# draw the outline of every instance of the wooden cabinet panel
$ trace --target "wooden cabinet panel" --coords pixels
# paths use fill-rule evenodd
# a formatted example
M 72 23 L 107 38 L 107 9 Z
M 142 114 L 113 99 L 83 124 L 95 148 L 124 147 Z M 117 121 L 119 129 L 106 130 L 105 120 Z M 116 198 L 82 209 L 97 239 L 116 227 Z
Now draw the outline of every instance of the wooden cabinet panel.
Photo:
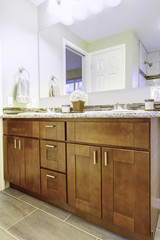
M 135 232 L 137 232 L 146 235 L 150 235 L 150 228 L 151 230 L 150 221 L 150 173 L 149 153 L 145 152 L 140 152 L 136 151 L 135 154 Z
M 58 173 L 56 172 L 43 169 L 41 169 L 41 185 L 42 195 L 51 200 L 53 199 L 54 200 L 64 203 L 66 203 L 66 175 L 64 174 Z
M 113 150 L 114 171 L 114 212 L 118 213 L 132 219 L 134 218 L 134 151 L 126 150 Z
M 122 227 L 131 231 L 132 232 L 134 232 L 134 219 L 123 215 L 119 214 L 115 212 L 114 213 L 114 224 Z
M 40 193 L 40 169 L 39 150 L 39 140 L 26 138 L 19 138 L 19 145 L 20 165 L 20 183 L 23 188 L 28 189 L 31 191 L 38 193 Z
M 18 138 L 14 137 L 6 136 L 3 137 L 4 155 L 4 178 L 5 180 L 13 183 L 17 185 L 20 185 L 20 166 L 19 157 L 18 142 Z
M 63 122 L 51 122 L 43 121 L 41 122 L 40 123 L 40 137 L 41 139 L 58 140 L 65 140 L 65 123 Z
M 101 217 L 101 169 L 100 148 L 98 147 L 87 146 L 81 145 L 67 144 L 68 174 L 68 203 L 73 207 L 80 210 L 88 213 L 94 216 Z
M 52 141 L 48 141 L 42 140 L 40 142 L 41 160 L 41 167 L 46 168 L 53 170 L 56 170 L 62 172 L 66 172 L 66 160 L 65 147 L 65 143 L 56 142 Z
M 3 124 L 3 128 L 4 134 L 9 135 L 16 136 L 29 137 L 33 137 L 38 138 L 39 136 L 39 122 L 37 121 L 18 120 L 17 120 L 4 120 Z
M 149 149 L 150 147 L 150 130 L 149 123 L 137 123 L 135 124 L 134 125 L 134 147 L 136 148 L 140 148 Z
M 119 146 L 132 147 L 148 149 L 149 147 L 149 123 L 135 123 L 129 122 L 131 123 L 123 122 L 67 122 L 67 140 L 81 143 L 100 144 L 114 146 Z
M 149 196 L 149 152 L 140 152 L 131 150 L 119 149 L 103 148 L 102 151 L 102 207 L 103 205 L 102 213 L 102 217 L 106 220 L 113 221 L 114 224 L 127 229 L 131 231 L 149 236 L 150 235 L 149 212 L 150 203 Z M 107 162 L 106 159 L 106 153 L 107 155 Z

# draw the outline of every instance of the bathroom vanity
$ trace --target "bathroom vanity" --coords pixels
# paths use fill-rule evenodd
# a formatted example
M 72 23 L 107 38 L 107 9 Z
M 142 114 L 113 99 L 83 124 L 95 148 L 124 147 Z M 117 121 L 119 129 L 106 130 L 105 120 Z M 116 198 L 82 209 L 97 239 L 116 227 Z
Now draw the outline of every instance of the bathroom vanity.
M 85 114 L 55 114 L 51 115 L 39 114 L 27 116 L 23 115 L 19 116 L 4 117 L 3 123 L 4 129 L 4 158 L 5 180 L 10 182 L 12 187 L 20 190 L 81 217 L 89 221 L 132 240 L 149 240 L 153 239 L 159 215 L 158 204 L 160 184 L 160 163 L 159 159 L 160 153 L 160 119 L 152 113 L 149 115 L 142 114 L 142 117 L 136 113 L 132 115 L 126 113 L 109 115 L 105 117 L 95 114 Z

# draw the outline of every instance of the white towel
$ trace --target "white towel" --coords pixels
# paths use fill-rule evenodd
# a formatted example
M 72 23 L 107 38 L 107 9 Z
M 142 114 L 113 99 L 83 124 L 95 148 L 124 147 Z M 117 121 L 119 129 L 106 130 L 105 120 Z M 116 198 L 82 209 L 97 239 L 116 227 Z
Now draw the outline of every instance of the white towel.
M 60 96 L 60 92 L 57 79 L 53 76 L 50 81 L 49 84 L 49 97 L 53 97 Z
M 17 102 L 25 103 L 29 103 L 30 102 L 29 91 L 29 81 L 26 79 L 21 78 L 23 77 L 19 77 L 18 82 L 17 91 L 16 98 Z

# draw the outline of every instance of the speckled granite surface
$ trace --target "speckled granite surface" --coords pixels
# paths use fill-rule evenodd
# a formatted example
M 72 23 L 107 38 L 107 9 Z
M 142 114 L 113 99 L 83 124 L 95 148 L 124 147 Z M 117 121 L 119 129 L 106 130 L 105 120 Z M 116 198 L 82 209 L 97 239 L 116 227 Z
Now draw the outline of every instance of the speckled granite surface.
M 109 111 L 92 111 L 81 113 L 57 113 L 53 112 L 45 113 L 27 113 L 11 114 L 9 115 L 5 114 L 2 116 L 0 117 L 5 118 L 48 118 L 149 118 L 160 117 L 160 111 L 153 111 L 135 110 L 128 110 L 124 111 L 118 110 L 113 110 Z

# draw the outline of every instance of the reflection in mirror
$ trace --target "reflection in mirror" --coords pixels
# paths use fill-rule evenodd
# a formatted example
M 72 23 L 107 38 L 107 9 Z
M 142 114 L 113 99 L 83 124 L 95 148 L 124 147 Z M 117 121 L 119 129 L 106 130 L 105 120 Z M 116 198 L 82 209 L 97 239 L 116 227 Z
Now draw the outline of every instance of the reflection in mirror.
M 78 52 L 73 49 L 66 47 L 66 94 L 71 94 L 73 91 L 78 90 L 82 90 L 82 58 L 85 57 Z
M 160 0 L 155 0 L 153 4 L 150 0 L 137 0 L 131 1 L 123 0 L 120 5 L 114 8 L 108 7 L 104 8 L 100 14 L 95 15 L 92 13 L 89 14 L 88 18 L 82 21 L 75 19 L 74 23 L 70 26 L 64 26 L 59 19 L 56 18 L 53 13 L 50 16 L 47 11 L 48 5 L 48 1 L 39 6 L 39 60 L 40 82 L 40 98 L 44 98 L 49 97 L 49 82 L 53 75 L 57 80 L 60 92 L 60 96 L 72 92 L 76 87 L 88 92 L 103 91 L 126 88 L 134 88 L 144 86 L 151 84 L 160 84 L 160 54 L 160 36 L 158 28 Z M 81 49 L 85 52 L 84 63 L 82 57 L 82 76 L 70 77 L 66 71 L 66 46 L 64 40 L 71 43 L 71 48 Z M 120 47 L 124 46 L 120 53 L 115 49 Z M 145 62 L 152 63 L 151 67 Z M 61 8 L 63 4 L 56 6 Z M 108 53 L 105 57 L 103 52 Z M 78 3 L 82 1 L 76 1 Z

